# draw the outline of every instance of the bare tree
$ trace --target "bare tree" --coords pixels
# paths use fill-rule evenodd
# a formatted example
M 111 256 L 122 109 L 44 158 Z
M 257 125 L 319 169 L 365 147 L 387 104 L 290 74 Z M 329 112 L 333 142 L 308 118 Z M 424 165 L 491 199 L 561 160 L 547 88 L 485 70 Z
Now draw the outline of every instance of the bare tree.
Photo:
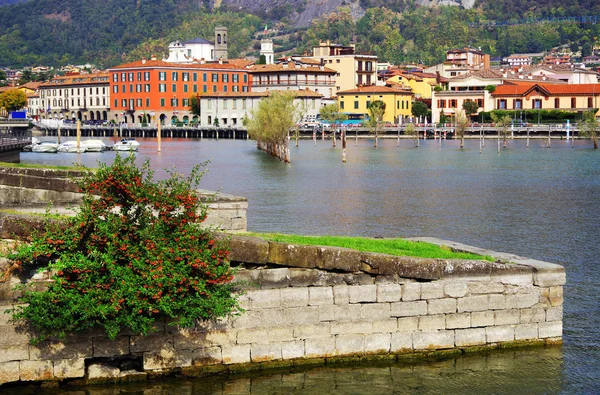
M 468 127 L 469 121 L 464 111 L 455 111 L 455 128 L 456 134 L 460 139 L 460 148 L 464 148 L 464 140 L 466 131 Z
M 369 118 L 366 123 L 369 128 L 375 137 L 374 148 L 378 147 L 378 136 L 383 128 L 383 119 L 385 115 L 386 106 L 384 102 L 380 100 L 375 100 L 370 104 L 368 108 L 369 112 Z
M 418 133 L 413 123 L 409 123 L 406 127 L 405 132 L 406 135 L 413 136 L 415 140 L 415 146 L 419 147 L 420 142 Z
M 593 143 L 593 148 L 598 150 L 598 137 L 600 126 L 598 120 L 597 120 L 593 111 L 586 111 L 584 115 L 584 119 L 578 122 L 579 134 L 583 137 L 589 138 Z

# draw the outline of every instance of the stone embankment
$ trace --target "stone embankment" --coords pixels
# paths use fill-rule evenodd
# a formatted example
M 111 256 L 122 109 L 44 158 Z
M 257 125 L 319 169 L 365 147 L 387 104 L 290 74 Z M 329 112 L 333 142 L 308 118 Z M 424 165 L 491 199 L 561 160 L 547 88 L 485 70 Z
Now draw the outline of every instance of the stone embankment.
M 341 358 L 361 359 L 415 357 L 432 353 L 458 353 L 476 349 L 561 342 L 562 332 L 564 267 L 553 264 L 434 239 L 425 240 L 462 250 L 494 256 L 499 262 L 407 258 L 328 247 L 290 245 L 241 236 L 231 236 L 231 258 L 239 268 L 235 278 L 245 283 L 240 300 L 245 312 L 222 321 L 201 323 L 192 329 L 183 329 L 162 323 L 158 332 L 145 337 L 125 332 L 112 341 L 99 332 L 69 335 L 66 339 L 29 346 L 29 335 L 5 314 L 0 314 L 0 383 L 67 380 L 75 383 L 138 380 L 165 374 L 199 375 L 223 372 L 237 372 L 285 365 L 322 364 Z M 49 277 L 39 273 L 34 280 L 42 285 Z M 8 298 L 1 310 L 10 310 L 13 299 Z

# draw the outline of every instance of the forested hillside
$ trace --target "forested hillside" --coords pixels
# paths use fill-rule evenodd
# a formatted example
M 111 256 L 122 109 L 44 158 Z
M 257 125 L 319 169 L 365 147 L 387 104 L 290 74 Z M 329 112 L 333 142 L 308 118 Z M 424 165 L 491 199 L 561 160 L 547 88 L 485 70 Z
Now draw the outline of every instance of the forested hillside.
M 433 64 L 442 60 L 447 49 L 454 47 L 475 46 L 494 56 L 548 50 L 560 44 L 568 44 L 574 51 L 581 50 L 583 55 L 590 53 L 594 39 L 600 37 L 600 25 L 569 23 L 534 23 L 495 27 L 485 26 L 486 21 L 504 21 L 521 22 L 526 19 L 559 16 L 600 15 L 600 1 L 593 0 L 478 0 L 470 10 L 455 6 L 421 7 L 416 5 L 415 0 L 105 0 L 30 0 L 23 3 L 0 6 L 0 66 L 55 65 L 90 62 L 105 67 L 151 55 L 163 56 L 170 41 L 201 37 L 211 40 L 215 24 L 229 27 L 229 48 L 231 57 L 256 55 L 262 34 L 255 35 L 267 25 L 276 29 L 270 32 L 279 55 L 298 53 L 309 49 L 321 40 L 329 39 L 343 44 L 356 43 L 359 52 L 378 55 L 381 60 L 397 63 L 414 62 Z M 298 21 L 306 17 L 314 18 L 308 27 L 298 27 Z M 316 19 L 317 10 L 333 10 Z

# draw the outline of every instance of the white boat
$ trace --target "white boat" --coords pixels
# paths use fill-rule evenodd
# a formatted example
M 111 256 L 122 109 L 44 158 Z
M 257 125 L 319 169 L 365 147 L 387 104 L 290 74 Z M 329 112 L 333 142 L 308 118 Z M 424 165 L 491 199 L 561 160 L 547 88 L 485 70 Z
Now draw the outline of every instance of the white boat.
M 138 143 L 134 138 L 125 138 L 113 145 L 113 150 L 118 151 L 137 151 L 140 145 L 139 141 Z
M 81 142 L 82 146 L 84 146 L 86 150 L 86 152 L 101 152 L 105 150 L 106 150 L 106 146 L 102 140 L 92 139 L 88 140 L 82 140 Z
M 43 141 L 32 146 L 32 152 L 41 153 L 56 153 L 58 148 L 58 144 L 53 142 Z
M 77 141 L 67 141 L 63 143 L 58 147 L 58 152 L 67 153 L 81 153 L 86 152 L 86 148 L 85 145 L 80 142 L 79 147 L 77 145 Z

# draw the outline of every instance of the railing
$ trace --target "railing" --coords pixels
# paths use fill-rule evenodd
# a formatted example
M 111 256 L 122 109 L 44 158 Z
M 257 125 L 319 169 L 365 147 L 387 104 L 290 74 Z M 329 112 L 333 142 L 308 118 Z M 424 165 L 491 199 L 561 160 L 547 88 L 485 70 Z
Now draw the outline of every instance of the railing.
M 9 129 L 5 130 L 0 130 L 0 151 L 20 150 L 22 147 L 31 143 L 31 132 L 26 129 L 14 129 L 12 130 Z

